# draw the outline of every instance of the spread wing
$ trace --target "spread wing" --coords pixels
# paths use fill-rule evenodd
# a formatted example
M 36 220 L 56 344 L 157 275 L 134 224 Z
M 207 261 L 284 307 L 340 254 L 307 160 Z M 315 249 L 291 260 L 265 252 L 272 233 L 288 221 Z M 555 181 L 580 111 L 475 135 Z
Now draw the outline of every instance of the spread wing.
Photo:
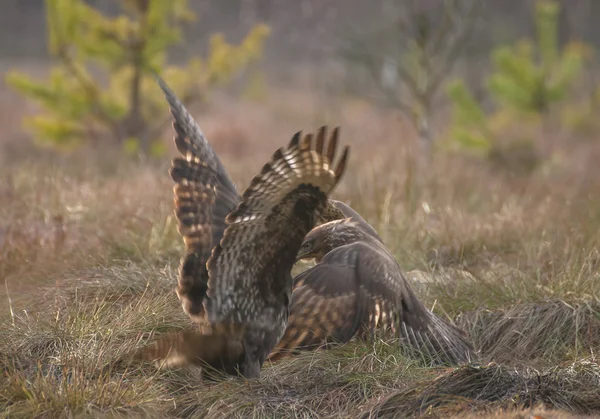
M 175 144 L 182 157 L 173 159 L 170 175 L 175 182 L 174 191 L 175 213 L 178 220 L 178 231 L 183 237 L 186 248 L 186 253 L 180 263 L 177 293 L 185 312 L 197 321 L 203 319 L 203 300 L 207 289 L 208 275 L 206 263 L 214 246 L 222 238 L 225 227 L 225 218 L 235 207 L 241 199 L 234 185 L 216 154 L 211 148 L 199 127 L 183 105 L 162 79 L 158 78 L 158 82 L 168 100 L 173 118 L 173 126 L 176 132 L 174 139 Z
M 246 358 L 247 324 L 256 309 L 264 308 L 258 300 L 280 297 L 274 290 L 291 286 L 291 269 L 304 236 L 313 225 L 316 217 L 326 204 L 327 196 L 333 189 L 343 174 L 348 154 L 347 146 L 334 171 L 329 165 L 334 156 L 337 140 L 337 129 L 325 156 L 322 143 L 317 142 L 314 150 L 310 134 L 300 144 L 300 133 L 296 134 L 287 148 L 278 150 L 245 192 L 236 209 L 226 217 L 226 228 L 221 241 L 215 248 L 207 264 L 209 276 L 207 297 L 204 301 L 210 324 L 199 324 L 199 330 L 181 332 L 165 336 L 151 345 L 136 352 L 135 358 L 139 360 L 158 360 L 159 365 L 180 366 L 190 364 L 206 365 L 233 375 Z M 284 304 L 287 311 L 287 301 L 280 301 L 279 305 Z M 276 318 L 266 318 L 272 323 L 276 323 Z M 290 284 L 283 283 L 288 279 Z
M 294 350 L 319 346 L 331 339 L 346 342 L 356 335 L 373 334 L 378 330 L 384 329 L 398 335 L 407 346 L 428 357 L 434 362 L 456 364 L 470 361 L 473 349 L 461 330 L 437 317 L 419 301 L 402 275 L 396 261 L 383 246 L 373 240 L 373 242 L 357 242 L 336 248 L 327 254 L 320 263 L 299 275 L 295 281 L 288 325 L 283 337 L 270 355 L 270 359 L 277 359 Z
M 198 157 L 210 170 L 218 175 L 220 183 L 222 183 L 227 190 L 231 191 L 237 195 L 236 187 L 229 177 L 219 158 L 209 144 L 200 128 L 186 109 L 167 85 L 161 78 L 157 76 L 157 81 L 163 91 L 168 102 L 174 119 L 174 127 L 177 133 L 175 143 L 180 153 L 187 158 L 188 153 Z
M 345 169 L 348 152 L 347 146 L 335 169 L 330 166 L 336 151 L 338 132 L 336 128 L 330 139 L 326 154 L 324 150 L 324 142 L 318 135 L 315 143 L 310 133 L 300 142 L 300 132 L 294 136 L 288 147 L 277 150 L 271 160 L 253 180 L 243 195 L 240 204 L 226 218 L 227 227 L 219 244 L 214 248 L 213 253 L 207 264 L 209 273 L 208 296 L 204 303 L 210 323 L 226 320 L 243 323 L 254 319 L 262 310 L 273 305 L 280 306 L 284 301 L 286 308 L 291 288 L 291 269 L 304 237 L 313 226 L 317 217 L 326 205 L 327 196 L 338 182 Z

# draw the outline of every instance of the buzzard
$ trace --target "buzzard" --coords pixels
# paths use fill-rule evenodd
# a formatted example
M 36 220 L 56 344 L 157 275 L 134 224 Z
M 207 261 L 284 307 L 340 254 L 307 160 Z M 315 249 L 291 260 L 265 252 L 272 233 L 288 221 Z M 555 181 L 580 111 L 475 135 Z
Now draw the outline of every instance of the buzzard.
M 319 224 L 341 219 L 350 218 L 355 222 L 356 222 L 361 229 L 379 241 L 382 242 L 381 238 L 373 227 L 361 216 L 353 209 L 348 205 L 340 201 L 329 199 L 326 208 L 321 215 L 319 220 Z
M 171 175 L 174 180 L 176 214 L 186 247 L 186 254 L 181 262 L 177 290 L 184 309 L 199 325 L 199 330 L 170 335 L 157 342 L 143 353 L 143 358 L 164 358 L 170 366 L 190 363 L 207 364 L 233 374 L 237 371 L 246 378 L 258 377 L 264 360 L 283 335 L 287 322 L 293 282 L 291 271 L 303 240 L 327 205 L 327 198 L 339 181 L 345 169 L 349 148 L 345 147 L 334 169 L 333 163 L 338 141 L 337 129 L 326 144 L 324 135 L 318 135 L 315 142 L 311 133 L 302 138 L 297 132 L 286 148 L 280 148 L 252 181 L 238 202 L 236 190 L 213 151 L 208 147 L 200 129 L 165 83 L 159 79 L 174 116 L 175 144 L 183 157 L 174 160 Z
M 406 329 L 404 341 L 419 351 L 440 351 L 439 360 L 458 363 L 470 358 L 471 350 L 461 331 L 435 316 L 418 301 L 392 255 L 385 247 L 375 229 L 347 204 L 329 198 L 326 208 L 318 217 L 318 224 L 351 218 L 354 227 L 370 237 L 350 246 L 355 250 L 365 246 L 369 249 L 364 255 L 372 263 L 381 262 L 392 276 L 371 277 L 361 272 L 359 284 L 349 275 L 336 276 L 337 271 L 348 273 L 351 268 L 345 266 L 336 255 L 343 255 L 338 249 L 325 259 L 332 257 L 339 266 L 321 266 L 325 261 L 295 278 L 293 287 L 290 317 L 285 334 L 268 359 L 274 360 L 302 349 L 319 347 L 331 339 L 344 343 L 357 335 L 369 334 L 388 320 L 387 331 L 397 332 Z M 192 319 L 201 323 L 202 333 L 180 334 L 170 341 L 178 341 L 170 363 L 198 356 L 198 348 L 215 341 L 230 342 L 225 351 L 231 359 L 239 355 L 242 345 L 231 328 L 208 328 L 205 324 L 204 300 L 208 285 L 208 272 L 206 264 L 213 247 L 222 237 L 226 226 L 225 218 L 242 199 L 223 166 L 196 123 L 166 85 L 159 80 L 170 105 L 176 132 L 175 143 L 183 158 L 174 159 L 171 175 L 175 183 L 175 207 L 181 233 L 186 245 L 186 253 L 181 262 L 177 292 L 185 311 Z M 322 126 L 317 135 L 316 145 L 322 148 L 326 136 L 326 128 Z M 311 242 L 303 243 L 304 257 Z M 211 364 L 211 353 L 201 357 Z M 331 137 L 336 139 L 339 133 L 336 128 Z
M 293 296 L 288 324 L 284 336 L 269 356 L 269 360 L 276 360 L 298 349 L 312 349 L 322 346 L 330 341 L 346 342 L 355 336 L 365 337 L 374 334 L 376 330 L 384 330 L 401 337 L 407 348 L 419 354 L 433 364 L 458 364 L 470 362 L 474 357 L 473 348 L 460 329 L 436 316 L 419 301 L 404 277 L 396 260 L 372 229 L 358 214 L 348 218 L 331 221 L 314 228 L 305 238 L 297 258 L 315 258 L 317 264 L 294 278 Z

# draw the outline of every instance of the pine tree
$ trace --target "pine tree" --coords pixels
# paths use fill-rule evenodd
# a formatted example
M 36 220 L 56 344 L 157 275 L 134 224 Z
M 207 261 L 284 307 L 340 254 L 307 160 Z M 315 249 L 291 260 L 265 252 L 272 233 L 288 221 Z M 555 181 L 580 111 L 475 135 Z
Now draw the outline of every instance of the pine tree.
M 558 42 L 558 20 L 559 6 L 557 2 L 546 0 L 538 0 L 535 6 L 536 41 L 522 40 L 512 46 L 502 46 L 492 52 L 493 71 L 486 83 L 487 90 L 495 106 L 495 112 L 487 116 L 471 94 L 463 81 L 456 81 L 448 85 L 447 91 L 454 108 L 453 124 L 450 133 L 453 141 L 468 150 L 482 150 L 489 153 L 494 146 L 498 135 L 506 127 L 513 124 L 516 118 L 543 124 L 553 106 L 565 100 L 573 84 L 580 75 L 588 53 L 586 46 L 573 41 L 561 49 Z
M 46 0 L 49 51 L 58 63 L 51 69 L 48 81 L 37 81 L 17 71 L 9 73 L 5 79 L 8 84 L 25 96 L 39 103 L 43 109 L 41 113 L 26 119 L 25 123 L 39 142 L 62 148 L 72 148 L 91 140 L 117 142 L 130 152 L 156 153 L 162 151 L 156 138 L 164 122 L 164 100 L 154 80 L 154 73 L 162 74 L 184 103 L 204 99 L 210 88 L 230 82 L 232 78 L 261 58 L 263 43 L 270 30 L 264 25 L 255 26 L 238 46 L 228 44 L 220 33 L 211 37 L 208 56 L 203 59 L 195 56 L 183 67 L 167 65 L 167 49 L 182 41 L 181 26 L 195 20 L 195 16 L 188 6 L 188 0 L 120 0 L 121 14 L 110 18 L 81 0 Z

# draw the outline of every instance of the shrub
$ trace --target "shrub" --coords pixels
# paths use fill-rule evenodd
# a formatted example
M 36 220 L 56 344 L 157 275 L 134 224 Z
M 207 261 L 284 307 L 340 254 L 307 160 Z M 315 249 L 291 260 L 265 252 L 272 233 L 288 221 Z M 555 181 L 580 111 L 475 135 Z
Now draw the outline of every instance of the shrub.
M 209 52 L 206 58 L 193 57 L 184 67 L 166 65 L 168 48 L 182 40 L 181 26 L 196 19 L 185 0 L 123 0 L 119 2 L 121 14 L 111 18 L 80 0 L 46 0 L 48 29 L 49 51 L 59 63 L 51 69 L 49 80 L 40 82 L 16 71 L 9 73 L 5 81 L 25 96 L 39 103 L 43 109 L 41 113 L 26 119 L 25 123 L 39 142 L 62 148 L 73 148 L 89 140 L 102 141 L 109 139 L 123 146 L 128 152 L 161 153 L 162 144 L 155 139 L 164 123 L 164 100 L 152 77 L 153 73 L 163 73 L 175 91 L 187 105 L 192 100 L 202 100 L 210 89 L 226 83 L 261 57 L 264 40 L 270 30 L 264 25 L 255 26 L 239 45 L 229 45 L 220 34 L 211 37 Z M 107 80 L 106 88 L 101 82 L 103 78 Z

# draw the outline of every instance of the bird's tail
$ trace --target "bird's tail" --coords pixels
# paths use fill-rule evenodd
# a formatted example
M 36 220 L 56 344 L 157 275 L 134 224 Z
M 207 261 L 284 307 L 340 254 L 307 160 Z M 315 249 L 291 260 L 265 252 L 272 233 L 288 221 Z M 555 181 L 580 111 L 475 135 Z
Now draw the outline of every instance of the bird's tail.
M 457 365 L 469 363 L 475 361 L 477 357 L 472 345 L 469 341 L 466 332 L 439 317 L 427 309 L 429 316 L 429 320 L 426 327 L 418 329 L 412 327 L 405 322 L 402 323 L 402 339 L 406 343 L 405 347 L 411 355 L 420 357 L 427 363 L 433 365 Z
M 243 326 L 235 324 L 218 324 L 214 325 L 202 324 L 199 329 L 173 333 L 161 337 L 150 345 L 140 349 L 133 354 L 133 361 L 153 361 L 157 367 L 175 368 L 190 365 L 201 366 L 210 371 L 222 372 L 233 375 L 237 374 L 239 364 L 244 355 L 244 346 L 243 342 L 244 332 Z

